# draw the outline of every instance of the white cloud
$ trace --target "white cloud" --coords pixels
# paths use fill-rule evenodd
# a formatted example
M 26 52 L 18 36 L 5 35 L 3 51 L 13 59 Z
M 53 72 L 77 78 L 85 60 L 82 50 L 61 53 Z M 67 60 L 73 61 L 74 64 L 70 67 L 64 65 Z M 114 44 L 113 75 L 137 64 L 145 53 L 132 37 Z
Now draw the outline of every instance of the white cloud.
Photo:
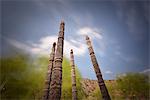
M 84 39 L 83 41 L 82 38 L 78 35 L 89 35 L 90 38 L 95 39 L 102 39 L 102 38 L 101 34 L 99 34 L 97 29 L 93 29 L 89 27 L 85 27 L 80 29 L 76 32 L 77 34 L 77 38 L 70 37 L 69 40 L 65 39 L 64 42 L 64 56 L 68 57 L 69 59 L 70 55 L 70 50 L 73 49 L 74 53 L 74 55 L 78 56 L 82 56 L 86 53 L 88 49 L 87 50 L 87 46 Z M 58 38 L 58 36 L 54 35 L 51 36 L 47 36 L 43 37 L 42 38 L 38 40 L 40 41 L 34 42 L 28 41 L 27 43 L 23 43 L 19 41 L 8 39 L 12 45 L 14 45 L 16 47 L 21 49 L 32 53 L 32 54 L 36 54 L 49 55 L 51 51 L 51 48 L 54 42 L 57 42 Z
M 86 27 L 84 27 L 79 29 L 74 33 L 77 33 L 77 38 L 75 39 L 72 37 L 69 38 L 69 40 L 66 40 L 65 38 L 64 43 L 64 55 L 68 57 L 69 57 L 70 51 L 72 48 L 74 52 L 74 55 L 81 56 L 82 56 L 86 53 L 87 47 L 85 43 L 85 40 L 83 40 L 79 37 L 82 35 L 83 36 L 87 35 L 92 39 L 102 39 L 102 35 L 101 35 L 99 30 L 96 28 Z M 39 53 L 43 52 L 44 53 L 45 51 L 45 54 L 48 54 L 49 50 L 51 47 L 54 41 L 56 42 L 57 40 L 57 36 L 55 35 L 51 36 L 49 36 L 41 38 L 39 41 L 39 43 L 32 43 L 32 47 L 33 46 L 35 47 L 31 50 L 34 52 L 38 52 L 36 53 L 41 52 Z M 37 46 L 38 45 L 40 46 Z
M 65 38 L 64 43 L 64 54 L 66 57 L 70 57 L 70 50 L 73 49 L 74 53 L 74 55 L 78 56 L 82 56 L 86 53 L 87 47 L 85 43 L 86 42 L 82 40 L 81 42 L 81 38 L 75 39 L 70 37 L 70 40 L 66 40 Z M 34 53 L 43 54 L 49 54 L 52 46 L 53 42 L 57 42 L 57 39 L 58 37 L 54 35 L 53 36 L 49 36 L 43 37 L 40 39 L 38 43 L 32 43 L 30 44 L 34 47 L 30 50 Z M 89 27 L 86 27 L 79 29 L 77 32 L 78 35 L 90 35 L 88 36 L 94 39 L 97 38 L 102 39 L 102 37 L 100 33 L 97 32 L 99 31 L 95 28 L 96 29 L 93 29 Z
M 80 35 L 87 35 L 92 38 L 95 38 L 102 39 L 102 36 L 98 29 L 94 28 L 93 29 L 89 27 L 84 27 L 80 29 L 79 29 L 77 33 Z
M 29 42 L 28 44 L 20 42 L 20 41 L 15 40 L 8 38 L 10 39 L 5 38 L 9 43 L 17 48 L 18 48 L 25 51 L 29 52 L 33 54 L 36 54 L 41 55 L 39 54 L 45 55 L 49 55 L 51 51 L 51 48 L 54 42 L 57 42 L 58 38 L 57 36 L 45 36 L 47 37 L 42 37 L 37 43 Z M 81 42 L 74 39 L 70 39 L 72 40 L 64 40 L 64 55 L 69 58 L 70 56 L 70 50 L 73 49 L 74 53 L 74 55 L 79 56 L 80 56 L 84 55 L 87 49 L 87 47 L 85 43 L 81 43 Z
M 139 73 L 150 73 L 150 68 L 146 69 Z
M 48 49 L 48 47 L 52 46 L 54 42 L 57 42 L 57 36 L 45 36 L 47 37 L 42 37 L 39 41 L 39 43 L 37 43 L 38 47 L 44 50 L 47 49 Z
M 104 73 L 109 74 L 113 74 L 113 72 L 108 70 Z
M 47 55 L 49 54 L 53 43 L 57 41 L 57 36 L 47 36 L 42 38 L 41 38 L 38 43 L 33 43 L 31 44 L 33 47 L 31 50 L 32 53 L 41 54 L 47 54 Z M 70 50 L 73 49 L 74 53 L 74 55 L 81 56 L 85 53 L 87 48 L 86 49 L 86 44 L 84 44 L 76 40 L 72 39 L 70 40 L 64 40 L 64 55 L 68 57 L 70 56 Z
M 64 47 L 64 51 L 66 56 L 69 57 L 70 51 L 72 48 L 74 52 L 74 55 L 81 56 L 85 54 L 87 48 L 86 45 L 76 41 L 76 43 L 71 43 L 70 41 L 66 41 L 65 39 Z M 75 41 L 75 40 L 74 39 L 74 41 Z
M 13 39 L 8 38 L 4 37 L 3 37 L 5 40 L 13 46 L 20 49 L 26 51 L 28 51 L 32 48 L 30 46 L 26 44 Z

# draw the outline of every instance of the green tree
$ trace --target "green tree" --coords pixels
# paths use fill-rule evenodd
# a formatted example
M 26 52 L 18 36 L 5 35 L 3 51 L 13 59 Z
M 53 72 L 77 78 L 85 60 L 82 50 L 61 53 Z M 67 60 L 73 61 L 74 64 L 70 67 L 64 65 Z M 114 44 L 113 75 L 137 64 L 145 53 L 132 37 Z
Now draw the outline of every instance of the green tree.
M 41 100 L 43 93 L 44 84 L 48 67 L 49 60 L 48 57 L 44 56 L 40 56 L 32 58 L 31 56 L 22 53 L 11 57 L 3 58 L 0 59 L 1 63 L 0 70 L 1 68 L 0 79 L 1 79 L 0 83 L 1 99 L 4 100 L 8 100 L 12 99 L 19 100 Z M 62 95 L 62 99 L 71 99 L 72 95 L 71 88 L 71 68 L 69 60 L 68 60 L 65 58 L 64 57 L 63 64 L 63 72 Z M 82 90 L 80 82 L 81 78 L 81 76 L 77 68 L 77 83 L 78 97 L 81 98 L 82 98 L 84 94 Z
M 6 99 L 13 98 L 14 98 L 14 94 L 16 99 L 22 98 L 21 97 L 25 94 L 23 93 L 27 92 L 27 88 L 23 87 L 22 86 L 26 84 L 28 84 L 28 83 L 25 78 L 24 74 L 26 73 L 26 67 L 22 67 L 25 66 L 27 66 L 26 59 L 27 61 L 27 57 L 26 56 L 18 55 L 17 56 L 9 58 L 1 59 L 1 67 L 0 65 L 1 73 L 1 90 L 2 98 L 8 98 Z M 18 95 L 16 95 L 17 93 L 18 91 Z M 23 80 L 25 81 L 20 81 Z M 20 88 L 21 87 L 23 88 Z
M 48 63 L 48 59 L 47 59 L 44 57 L 39 57 L 36 59 L 32 59 L 29 55 L 25 54 L 19 54 L 17 55 L 5 58 L 2 58 L 0 59 L 1 63 L 0 69 L 1 69 L 0 79 L 1 79 L 0 83 L 0 87 L 1 95 L 2 100 L 7 100 L 12 99 L 19 100 L 36 99 L 41 99 L 42 92 L 41 92 L 43 88 L 44 79 L 46 70 L 46 64 Z
M 149 87 L 150 85 L 148 80 L 148 76 L 144 75 L 145 74 L 135 73 L 127 73 L 126 75 L 118 76 L 116 81 L 117 83 L 118 88 L 121 92 L 123 97 L 126 98 L 139 100 L 140 99 L 148 100 L 149 98 Z

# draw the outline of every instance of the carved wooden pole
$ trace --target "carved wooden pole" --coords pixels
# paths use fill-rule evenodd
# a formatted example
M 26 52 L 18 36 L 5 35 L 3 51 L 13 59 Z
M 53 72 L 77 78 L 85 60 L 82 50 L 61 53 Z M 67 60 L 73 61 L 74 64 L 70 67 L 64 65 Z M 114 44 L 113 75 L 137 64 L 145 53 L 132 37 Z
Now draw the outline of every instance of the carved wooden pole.
M 52 49 L 50 56 L 49 62 L 47 75 L 47 79 L 45 81 L 45 86 L 44 93 L 43 100 L 48 100 L 49 96 L 50 86 L 51 81 L 51 77 L 53 66 L 55 54 L 55 48 L 56 44 L 54 41 Z
M 63 52 L 64 36 L 64 25 L 65 25 L 63 21 L 62 21 L 60 25 L 60 29 L 57 43 L 57 47 L 54 60 L 54 65 L 52 73 L 51 81 L 50 86 L 50 93 L 49 100 L 60 100 L 61 98 L 61 94 L 62 78 L 62 66 L 63 56 Z
M 104 81 L 102 77 L 102 74 L 99 67 L 96 57 L 94 53 L 94 51 L 90 40 L 88 36 L 86 36 L 86 43 L 87 41 L 88 48 L 90 55 L 93 66 L 98 80 L 98 85 L 99 85 L 102 96 L 103 99 L 106 100 L 111 100 L 110 96 L 109 95 L 108 91 L 105 85 Z
M 76 83 L 76 79 L 75 68 L 74 59 L 73 50 L 71 48 L 70 56 L 72 69 L 71 71 L 72 75 L 72 100 L 77 100 L 77 94 Z

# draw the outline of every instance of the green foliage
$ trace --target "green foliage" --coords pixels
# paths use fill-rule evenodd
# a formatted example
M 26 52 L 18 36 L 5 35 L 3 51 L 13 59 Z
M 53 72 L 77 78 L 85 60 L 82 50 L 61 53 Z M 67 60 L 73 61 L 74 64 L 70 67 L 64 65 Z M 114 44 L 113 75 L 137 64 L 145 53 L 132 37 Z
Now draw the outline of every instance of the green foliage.
M 1 84 L 0 82 L 1 88 L 1 97 L 3 100 L 16 99 L 32 99 L 37 98 L 35 99 L 40 99 L 41 95 L 39 91 L 41 91 L 43 88 L 44 72 L 45 66 L 42 66 L 43 62 L 42 64 L 43 61 L 34 60 L 29 58 L 28 55 L 20 54 L 13 57 L 5 58 L 1 59 L 1 67 L 0 65 L 1 73 Z M 47 61 L 47 59 L 44 60 Z
M 29 83 L 25 80 L 24 73 L 26 73 L 26 69 L 28 68 L 22 66 L 27 66 L 27 63 L 25 61 L 27 58 L 21 55 L 19 55 L 13 58 L 9 58 L 1 59 L 1 81 L 0 85 L 1 84 L 5 83 L 1 89 L 2 91 L 2 99 L 5 95 L 5 98 L 14 98 L 15 93 L 16 95 L 15 91 L 18 92 L 18 96 L 17 94 L 15 98 L 19 98 L 18 99 L 22 97 L 27 90 L 27 89 L 23 87 L 21 89 L 20 86 L 23 85 L 27 84 Z
M 2 100 L 8 100 L 12 99 L 19 100 L 28 100 L 32 99 L 37 100 L 41 100 L 41 98 L 43 94 L 44 82 L 45 80 L 48 67 L 47 67 L 49 62 L 47 57 L 43 56 L 35 58 L 34 59 L 29 56 L 25 54 L 19 54 L 15 56 L 7 58 L 2 58 L 0 59 L 1 63 L 0 69 L 1 69 L 0 77 L 1 81 L 0 82 L 0 86 L 1 96 Z M 143 99 L 145 100 L 149 98 L 149 89 L 150 85 L 148 80 L 148 76 L 142 74 L 134 73 L 129 73 L 124 76 L 118 76 L 116 80 L 112 81 L 105 81 L 107 88 L 112 99 L 117 99 L 121 100 L 128 99 L 137 99 L 135 100 Z M 71 72 L 71 68 L 70 63 L 68 59 L 64 58 L 63 61 L 63 65 L 62 96 L 62 100 L 71 100 L 72 98 L 72 93 Z M 81 100 L 101 100 L 102 98 L 98 85 L 96 89 L 87 97 L 84 92 L 83 93 L 82 87 L 80 82 L 82 78 L 80 73 L 76 66 L 76 77 L 77 87 L 78 99 Z
M 116 100 L 127 100 L 125 99 L 130 100 L 149 100 L 149 89 L 150 85 L 149 81 L 148 76 L 144 75 L 145 74 L 133 73 L 128 73 L 124 76 L 125 75 L 118 76 L 116 80 L 109 81 L 105 81 L 106 86 L 111 97 L 111 99 Z M 102 100 L 102 98 L 100 90 L 98 86 L 98 84 L 96 88 L 92 93 L 91 95 L 90 93 L 90 99 L 88 96 L 87 100 Z M 92 99 L 93 98 L 95 99 Z
M 144 75 L 145 74 L 133 73 L 129 73 L 124 76 L 121 76 L 117 78 L 117 85 L 119 90 L 121 91 L 123 98 L 136 99 L 141 99 L 139 98 L 144 99 L 148 99 L 149 97 L 149 87 L 150 85 L 148 81 L 148 76 Z
M 19 100 L 27 100 L 32 99 L 37 100 L 41 100 L 43 93 L 44 84 L 48 67 L 47 68 L 49 61 L 48 57 L 42 56 L 35 58 L 34 59 L 25 54 L 19 54 L 13 57 L 5 58 L 1 59 L 1 65 L 0 67 L 1 71 L 0 78 L 1 76 L 0 86 L 1 96 L 2 100 L 8 100 L 12 99 Z M 72 98 L 71 77 L 71 67 L 69 62 L 70 61 L 65 58 L 64 57 L 63 64 L 63 71 L 62 90 L 62 99 L 70 99 Z M 83 93 L 81 88 L 80 79 L 81 81 L 81 76 L 77 68 L 76 67 L 76 72 L 77 80 L 76 78 L 77 83 L 78 97 L 81 98 L 83 97 Z

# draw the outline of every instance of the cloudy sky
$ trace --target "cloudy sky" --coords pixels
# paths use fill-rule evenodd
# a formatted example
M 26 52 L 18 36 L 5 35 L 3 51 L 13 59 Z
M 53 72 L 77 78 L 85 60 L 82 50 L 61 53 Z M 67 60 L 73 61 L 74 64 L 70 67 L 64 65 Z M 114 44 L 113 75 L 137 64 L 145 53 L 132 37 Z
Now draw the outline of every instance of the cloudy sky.
M 99 65 L 103 75 L 104 79 L 112 79 L 118 74 L 122 74 L 128 72 L 145 72 L 149 71 L 148 54 L 149 41 L 148 40 L 149 32 L 148 28 L 149 28 L 150 19 L 149 13 L 150 13 L 148 0 L 134 0 L 130 1 L 124 0 L 64 0 L 8 0 L 2 0 L 1 5 L 1 12 L 2 16 L 1 21 L 2 22 L 1 27 L 2 32 L 1 37 L 1 48 L 2 56 L 7 56 L 13 53 L 11 49 L 15 47 L 35 55 L 43 54 L 44 55 L 49 56 L 50 50 L 53 43 L 57 41 L 57 38 L 59 30 L 59 25 L 62 19 L 65 21 L 65 34 L 64 51 L 64 55 L 69 59 L 70 49 L 74 50 L 75 59 L 75 63 L 78 67 L 81 73 L 84 78 L 96 79 L 93 67 L 91 63 L 90 58 L 85 39 L 85 35 L 88 35 L 91 39 Z

